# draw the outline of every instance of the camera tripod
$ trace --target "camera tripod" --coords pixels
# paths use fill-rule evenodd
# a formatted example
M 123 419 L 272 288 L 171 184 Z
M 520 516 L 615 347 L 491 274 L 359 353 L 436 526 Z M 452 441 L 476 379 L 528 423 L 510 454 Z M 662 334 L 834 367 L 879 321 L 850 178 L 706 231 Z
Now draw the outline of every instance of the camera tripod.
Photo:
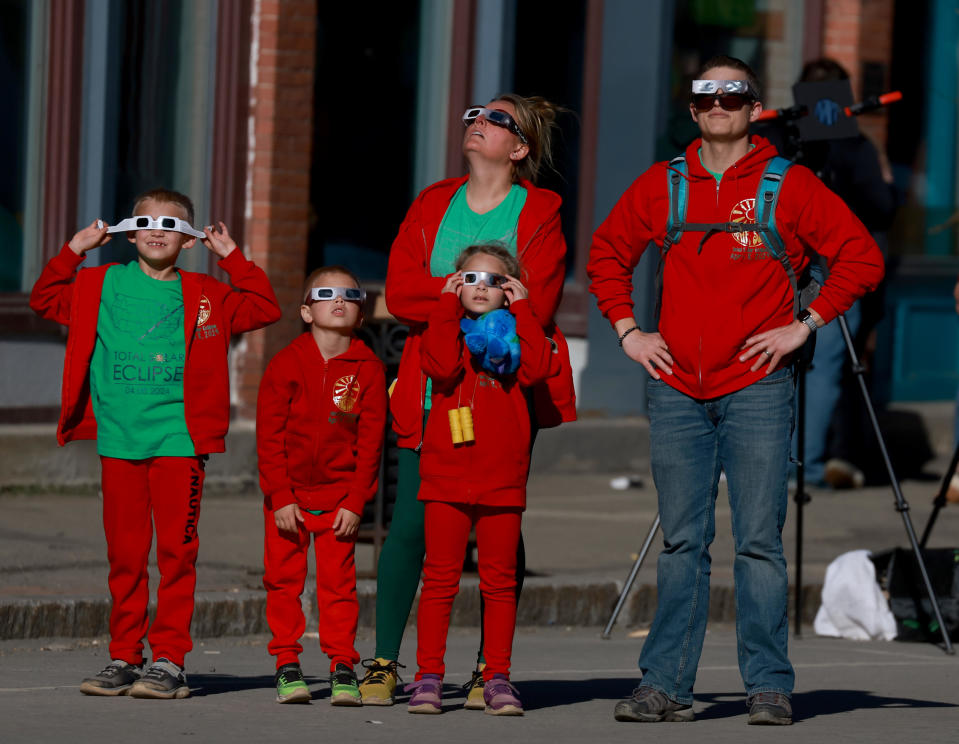
M 956 471 L 957 466 L 959 466 L 959 445 L 958 443 L 949 466 L 945 474 L 936 497 L 933 502 L 933 509 L 928 519 L 919 544 L 921 549 L 925 549 L 928 540 L 939 513 L 947 502 L 946 494 L 947 494 L 952 476 Z

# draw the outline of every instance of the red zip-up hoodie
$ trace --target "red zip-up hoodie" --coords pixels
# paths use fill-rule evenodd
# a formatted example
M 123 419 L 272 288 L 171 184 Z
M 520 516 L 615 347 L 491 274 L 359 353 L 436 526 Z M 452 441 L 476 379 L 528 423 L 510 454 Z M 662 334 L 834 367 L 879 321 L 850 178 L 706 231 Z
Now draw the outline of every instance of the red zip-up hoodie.
M 374 496 L 377 486 L 386 416 L 387 400 L 384 365 L 364 342 L 354 337 L 348 350 L 328 360 L 324 359 L 311 334 L 302 334 L 272 359 L 262 379 L 257 400 L 256 434 L 260 483 L 269 509 L 275 510 L 294 502 L 306 509 L 328 511 L 342 507 L 356 514 L 362 514 L 364 504 Z
M 183 294 L 186 353 L 183 387 L 186 425 L 197 455 L 222 452 L 230 416 L 228 353 L 231 335 L 261 328 L 278 320 L 281 312 L 266 273 L 244 257 L 241 250 L 235 248 L 219 265 L 230 277 L 233 287 L 204 274 L 178 270 Z M 83 258 L 66 246 L 44 268 L 32 291 L 29 306 L 42 317 L 69 326 L 61 395 L 61 411 L 56 437 L 60 445 L 76 439 L 97 439 L 97 429 L 90 394 L 89 369 L 96 339 L 97 323 L 104 278 L 110 264 L 78 271 Z
M 421 373 L 420 347 L 425 325 L 439 298 L 445 282 L 445 277 L 432 277 L 430 269 L 430 259 L 439 227 L 455 191 L 469 179 L 465 176 L 438 182 L 422 191 L 409 209 L 391 248 L 386 284 L 386 300 L 389 311 L 411 329 L 404 345 L 396 385 L 389 400 L 400 447 L 417 448 L 421 444 L 426 376 Z M 556 345 L 561 364 L 558 373 L 533 388 L 538 426 L 544 428 L 576 419 L 575 398 L 567 342 L 552 320 L 561 300 L 565 271 L 566 244 L 560 226 L 560 197 L 549 190 L 538 188 L 527 180 L 520 184 L 528 193 L 517 224 L 517 254 L 525 275 L 520 278 L 528 289 L 533 315 Z
M 662 374 L 662 379 L 677 390 L 701 400 L 740 390 L 765 376 L 766 366 L 750 371 L 756 360 L 738 361 L 745 341 L 752 335 L 793 322 L 793 292 L 783 265 L 767 251 L 756 232 L 715 234 L 698 251 L 703 232 L 687 232 L 669 250 L 664 263 L 662 307 L 659 328 L 673 358 L 672 375 Z M 807 168 L 793 165 L 780 186 L 775 222 L 797 277 L 808 266 L 810 248 L 826 258 L 830 272 L 820 294 L 809 306 L 827 322 L 849 309 L 856 299 L 876 288 L 883 275 L 883 258 L 871 235 L 845 204 Z M 587 270 L 600 310 L 611 323 L 633 316 L 632 272 L 650 241 L 662 247 L 668 216 L 668 163 L 656 163 L 632 184 L 594 234 Z M 753 222 L 756 190 L 767 161 L 778 153 L 765 138 L 751 137 L 754 148 L 727 170 L 719 183 L 702 165 L 698 153 L 702 140 L 695 140 L 685 152 L 689 173 L 687 223 Z
M 453 293 L 443 293 L 435 304 L 422 338 L 421 359 L 423 372 L 433 380 L 431 412 L 427 422 L 420 461 L 420 500 L 525 508 L 527 479 L 530 460 L 530 420 L 524 388 L 534 385 L 557 373 L 560 363 L 526 299 L 515 302 L 508 307 L 514 313 L 520 344 L 520 368 L 512 375 L 495 375 L 485 370 L 465 346 L 459 324 L 464 312 L 459 298 Z M 465 406 L 471 407 L 475 438 L 473 442 L 454 445 L 451 436 L 448 411 Z

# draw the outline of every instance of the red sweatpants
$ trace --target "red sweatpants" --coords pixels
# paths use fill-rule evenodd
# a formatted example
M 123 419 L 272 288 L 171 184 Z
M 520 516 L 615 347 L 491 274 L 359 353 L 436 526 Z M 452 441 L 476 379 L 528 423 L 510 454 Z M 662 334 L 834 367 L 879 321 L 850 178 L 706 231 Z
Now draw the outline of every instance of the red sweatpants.
M 113 601 L 110 618 L 110 657 L 139 665 L 143 660 L 143 639 L 147 634 L 149 593 L 147 565 L 155 526 L 157 537 L 157 562 L 160 575 L 156 615 L 147 635 L 153 659 L 166 658 L 182 667 L 185 655 L 192 649 L 190 625 L 193 616 L 196 579 L 195 565 L 198 551 L 198 524 L 204 477 L 204 460 L 199 457 L 159 457 L 140 460 L 126 460 L 101 456 L 104 527 L 108 551 L 110 592 Z
M 322 650 L 330 659 L 330 672 L 338 662 L 352 667 L 361 660 L 355 646 L 359 610 L 356 589 L 356 575 L 354 558 L 355 537 L 339 538 L 334 535 L 332 527 L 338 509 L 317 516 L 302 510 L 305 522 L 298 524 L 298 533 L 281 532 L 276 526 L 273 512 L 264 505 L 265 535 L 264 566 L 264 585 L 267 591 L 266 615 L 273 637 L 268 646 L 269 652 L 276 657 L 276 668 L 288 663 L 298 663 L 303 648 L 299 641 L 305 631 L 305 620 L 301 600 L 307 574 L 307 555 L 312 535 L 315 554 L 320 645 Z
M 521 523 L 522 509 L 426 501 L 425 506 L 425 532 L 426 552 L 423 568 L 423 582 L 417 618 L 417 680 L 424 674 L 445 675 L 444 661 L 451 609 L 459 587 L 465 553 L 471 529 L 475 524 L 481 594 L 484 601 L 483 629 L 486 664 L 484 679 L 489 680 L 495 673 L 509 676 L 512 645 L 516 619 L 516 559 Z

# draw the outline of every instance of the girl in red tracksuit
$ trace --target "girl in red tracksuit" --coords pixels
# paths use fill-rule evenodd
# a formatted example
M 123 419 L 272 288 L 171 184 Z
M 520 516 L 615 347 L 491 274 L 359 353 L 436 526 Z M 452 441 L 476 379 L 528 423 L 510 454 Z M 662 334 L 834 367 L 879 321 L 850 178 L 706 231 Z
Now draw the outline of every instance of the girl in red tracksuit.
M 310 275 L 301 315 L 310 328 L 274 357 L 263 376 L 258 396 L 256 436 L 261 488 L 265 496 L 265 586 L 267 590 L 267 620 L 274 637 L 267 648 L 276 658 L 277 702 L 310 701 L 310 694 L 299 665 L 305 621 L 300 599 L 307 574 L 307 554 L 312 536 L 316 558 L 318 612 L 321 649 L 329 656 L 333 705 L 360 705 L 360 697 L 353 667 L 360 659 L 355 647 L 358 613 L 354 551 L 356 534 L 364 506 L 376 493 L 387 407 L 384 365 L 353 332 L 362 321 L 362 293 L 354 276 L 343 267 L 323 267 Z
M 530 422 L 525 389 L 560 371 L 557 356 L 529 306 L 527 289 L 518 281 L 519 265 L 513 256 L 498 246 L 481 245 L 467 248 L 456 262 L 457 271 L 448 278 L 422 338 L 422 371 L 433 380 L 432 410 L 427 422 L 420 464 L 421 485 L 418 498 L 425 503 L 426 554 L 418 616 L 417 672 L 408 711 L 419 713 L 438 713 L 450 612 L 462 571 L 463 557 L 471 530 L 476 529 L 481 593 L 485 604 L 483 627 L 487 665 L 483 673 L 486 711 L 495 714 L 523 714 L 516 690 L 508 682 L 516 609 L 516 553 L 522 513 L 525 507 L 530 444 Z M 473 318 L 506 305 L 515 318 L 520 345 L 520 365 L 515 373 L 500 375 L 487 371 L 465 346 L 459 320 L 465 316 Z M 464 275 L 488 271 L 497 287 L 481 283 L 464 285 Z M 464 443 L 456 444 L 451 433 L 451 414 L 461 422 Z M 457 414 L 465 408 L 471 413 L 473 440 L 469 439 L 468 422 Z

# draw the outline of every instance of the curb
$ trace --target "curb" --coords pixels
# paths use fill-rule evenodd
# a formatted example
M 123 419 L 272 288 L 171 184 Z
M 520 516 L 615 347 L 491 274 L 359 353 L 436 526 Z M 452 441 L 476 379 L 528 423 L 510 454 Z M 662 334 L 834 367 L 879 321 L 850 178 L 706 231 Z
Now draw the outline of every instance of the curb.
M 110 601 L 106 596 L 0 600 L 0 640 L 30 639 L 55 637 L 72 638 L 105 636 L 109 634 Z M 606 624 L 622 588 L 622 582 L 604 581 L 558 582 L 530 577 L 525 583 L 517 614 L 517 625 L 524 627 L 572 626 L 579 627 L 600 627 Z M 196 638 L 262 634 L 270 632 L 265 617 L 265 591 L 201 592 L 197 594 L 191 633 Z M 618 619 L 620 628 L 651 624 L 656 607 L 656 587 L 652 585 L 635 586 Z M 480 617 L 478 579 L 467 579 L 462 585 L 451 615 L 451 627 L 478 627 Z M 709 620 L 729 624 L 736 620 L 734 587 L 718 585 L 711 588 Z M 375 581 L 360 581 L 358 585 L 360 627 L 375 628 Z M 820 604 L 821 585 L 806 585 L 803 592 L 802 622 L 811 623 Z M 310 625 L 315 627 L 317 618 L 315 592 L 306 590 L 302 603 Z M 789 620 L 794 618 L 793 591 L 789 589 Z M 415 623 L 416 607 L 415 603 L 410 619 Z

